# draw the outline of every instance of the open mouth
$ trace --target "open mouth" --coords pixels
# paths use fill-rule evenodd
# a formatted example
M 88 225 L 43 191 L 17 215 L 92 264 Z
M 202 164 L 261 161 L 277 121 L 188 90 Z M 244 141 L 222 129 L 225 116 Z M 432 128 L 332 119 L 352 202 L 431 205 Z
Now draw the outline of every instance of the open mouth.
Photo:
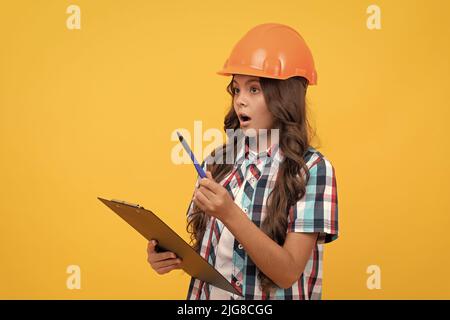
M 241 122 L 241 123 L 245 123 L 250 121 L 251 119 L 250 117 L 244 114 L 240 114 L 239 117 L 239 118 Z

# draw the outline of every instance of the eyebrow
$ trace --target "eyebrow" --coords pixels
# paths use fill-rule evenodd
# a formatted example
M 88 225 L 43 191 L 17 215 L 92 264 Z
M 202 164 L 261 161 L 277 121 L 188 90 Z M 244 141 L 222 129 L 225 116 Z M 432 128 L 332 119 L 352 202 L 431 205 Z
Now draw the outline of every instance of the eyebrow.
M 259 84 L 259 79 L 255 78 L 253 78 L 248 80 L 244 83 L 247 84 L 251 82 L 258 82 Z M 231 82 L 238 84 L 239 84 L 236 80 L 232 79 L 234 80 Z

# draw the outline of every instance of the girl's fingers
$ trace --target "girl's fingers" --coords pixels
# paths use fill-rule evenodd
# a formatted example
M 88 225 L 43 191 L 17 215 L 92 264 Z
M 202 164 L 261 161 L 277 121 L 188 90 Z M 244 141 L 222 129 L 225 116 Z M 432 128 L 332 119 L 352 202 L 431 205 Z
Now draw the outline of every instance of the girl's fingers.
M 214 198 L 215 194 L 211 191 L 203 186 L 198 189 L 199 193 L 200 191 L 210 202 Z
M 151 263 L 159 262 L 160 261 L 169 259 L 174 258 L 176 258 L 176 254 L 172 252 L 168 251 L 167 252 L 163 252 L 159 253 L 155 252 L 149 254 L 148 258 L 148 262 Z
M 158 270 L 162 268 L 174 265 L 176 266 L 180 264 L 181 263 L 181 259 L 176 258 L 178 259 L 169 259 L 153 263 L 152 266 L 155 270 Z
M 206 205 L 208 201 L 208 200 L 201 192 L 197 192 L 195 198 L 197 202 L 197 204 L 204 212 L 206 209 Z
M 216 193 L 220 191 L 221 186 L 215 182 L 212 178 L 208 179 L 207 178 L 203 178 L 200 183 L 200 185 L 210 190 L 214 193 Z
M 152 239 L 148 244 L 147 250 L 148 254 L 150 254 L 157 251 L 155 249 L 157 243 L 156 240 Z
M 156 270 L 157 273 L 162 275 L 163 274 L 164 274 L 172 270 L 176 269 L 180 269 L 179 265 L 172 265 L 170 266 L 164 267 Z
M 171 270 L 180 268 L 181 259 L 176 257 L 175 253 L 169 251 L 160 253 L 156 252 L 155 248 L 157 244 L 157 241 L 153 240 L 148 243 L 148 261 L 152 267 L 157 273 L 162 274 L 169 272 Z

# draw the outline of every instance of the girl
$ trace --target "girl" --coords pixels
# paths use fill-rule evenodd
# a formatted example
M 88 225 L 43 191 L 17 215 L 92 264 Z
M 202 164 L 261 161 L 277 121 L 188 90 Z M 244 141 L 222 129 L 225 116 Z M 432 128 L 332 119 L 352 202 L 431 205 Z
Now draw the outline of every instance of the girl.
M 308 85 L 316 85 L 317 78 L 312 56 L 302 37 L 293 29 L 284 25 L 271 23 L 257 26 L 248 32 L 235 46 L 223 69 L 219 74 L 233 77 L 227 88 L 232 98 L 232 105 L 224 120 L 224 130 L 238 132 L 222 146 L 216 149 L 202 164 L 208 176 L 198 181 L 187 213 L 188 223 L 187 228 L 196 251 L 218 270 L 244 297 L 235 295 L 195 278 L 191 278 L 187 299 L 321 299 L 322 285 L 323 245 L 338 238 L 338 207 L 335 171 L 330 161 L 310 145 L 310 128 L 306 115 L 305 97 Z M 149 263 L 161 275 L 179 267 L 180 260 L 171 252 L 156 253 L 155 242 L 148 245 Z M 232 155 L 233 162 L 222 161 Z

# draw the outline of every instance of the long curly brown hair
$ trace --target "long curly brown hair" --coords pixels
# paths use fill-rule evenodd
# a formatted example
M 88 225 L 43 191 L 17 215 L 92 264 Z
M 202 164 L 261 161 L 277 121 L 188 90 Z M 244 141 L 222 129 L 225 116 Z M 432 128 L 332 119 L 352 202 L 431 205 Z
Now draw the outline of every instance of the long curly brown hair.
M 308 82 L 305 78 L 296 76 L 285 80 L 281 80 L 261 77 L 259 78 L 266 104 L 274 119 L 274 128 L 279 128 L 279 146 L 283 153 L 284 157 L 280 165 L 274 187 L 268 198 L 266 218 L 261 223 L 260 229 L 281 246 L 285 243 L 287 231 L 287 220 L 289 209 L 305 195 L 307 181 L 309 180 L 309 173 L 303 156 L 310 144 L 311 139 L 315 134 L 308 120 L 306 104 L 306 94 Z M 191 243 L 194 249 L 199 253 L 209 216 L 194 204 L 193 211 L 189 219 L 186 229 L 190 233 Z M 232 171 L 234 165 L 227 162 L 207 163 L 207 170 L 210 171 L 215 181 L 220 182 Z M 239 120 L 233 106 L 234 102 L 234 96 L 231 80 L 226 89 L 232 98 L 231 107 L 225 117 L 224 122 L 224 132 L 228 129 L 236 130 L 240 128 Z M 260 270 L 258 276 L 261 282 L 261 289 L 267 294 L 276 285 Z M 223 160 L 225 157 L 225 153 L 229 151 L 230 143 L 225 143 L 211 153 L 210 157 L 216 157 L 220 151 Z M 236 142 L 232 143 L 234 150 L 233 155 L 236 155 Z M 300 174 L 302 167 L 306 176 L 305 178 Z

